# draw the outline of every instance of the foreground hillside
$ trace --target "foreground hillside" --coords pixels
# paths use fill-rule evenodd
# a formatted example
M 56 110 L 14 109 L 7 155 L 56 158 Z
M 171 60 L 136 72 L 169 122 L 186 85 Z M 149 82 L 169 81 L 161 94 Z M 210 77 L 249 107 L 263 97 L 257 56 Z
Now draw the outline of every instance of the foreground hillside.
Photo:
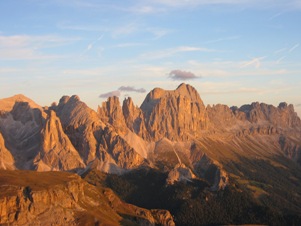
M 79 179 L 85 186 L 99 194 L 93 203 L 108 198 L 109 193 L 96 191 L 103 191 L 110 187 L 122 200 L 147 209 L 166 209 L 171 212 L 177 225 L 224 224 L 282 224 L 299 225 L 301 213 L 301 122 L 292 105 L 283 102 L 276 106 L 256 102 L 238 107 L 231 107 L 219 104 L 205 106 L 198 92 L 191 85 L 181 84 L 176 90 L 154 89 L 148 94 L 140 107 L 135 106 L 131 98 L 126 98 L 121 104 L 118 97 L 111 97 L 100 105 L 96 112 L 90 108 L 75 95 L 62 97 L 59 102 L 48 107 L 42 107 L 22 95 L 0 100 L 0 168 L 6 171 L 13 179 L 2 178 L 4 186 L 17 183 L 17 186 L 34 188 L 50 190 L 55 184 L 40 183 L 36 172 L 28 173 L 28 178 L 23 181 L 20 177 L 26 178 L 27 174 L 20 170 L 45 171 L 45 177 L 61 177 L 64 184 L 70 182 L 66 174 L 52 171 L 66 171 L 82 176 L 87 182 L 82 181 L 78 176 L 69 176 Z M 79 208 L 90 216 L 90 212 L 101 223 L 107 220 L 91 210 L 96 208 L 76 201 L 69 211 L 71 216 L 77 215 Z M 30 204 L 25 208 L 18 207 L 20 212 L 12 214 L 8 219 L 19 222 L 19 215 L 29 220 Z M 113 208 L 117 220 L 113 223 L 120 224 L 125 216 Z M 47 203 L 49 211 L 61 211 L 57 204 Z M 20 200 L 21 188 L 14 191 L 15 200 Z M 77 217 L 70 217 L 70 224 L 78 224 Z M 82 193 L 83 200 L 90 197 L 88 193 Z M 5 214 L 9 213 L 6 205 L 1 211 Z M 149 216 L 155 213 L 145 210 Z M 68 188 L 58 187 L 66 192 Z M 72 196 L 72 192 L 64 195 Z M 2 199 L 7 196 L 3 192 Z
M 162 210 L 148 210 L 125 203 L 118 198 L 110 189 L 99 186 L 97 188 L 87 183 L 77 175 L 63 172 L 45 172 L 41 173 L 30 171 L 0 171 L 0 224 L 29 225 L 121 225 L 174 225 L 172 218 L 168 211 Z

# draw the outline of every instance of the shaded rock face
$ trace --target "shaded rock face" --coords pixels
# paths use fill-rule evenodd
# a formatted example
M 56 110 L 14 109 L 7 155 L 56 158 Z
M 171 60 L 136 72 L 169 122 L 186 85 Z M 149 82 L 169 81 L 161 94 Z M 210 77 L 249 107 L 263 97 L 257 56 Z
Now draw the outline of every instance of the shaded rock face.
M 301 124 L 300 118 L 297 115 L 294 110 L 294 109 L 293 105 L 288 105 L 285 103 L 280 103 L 278 107 L 276 107 L 262 103 L 255 102 L 250 105 L 244 105 L 238 109 L 241 112 L 245 113 L 246 117 L 245 118 L 252 123 L 258 123 L 263 122 L 270 123 L 277 126 L 285 128 L 291 127 L 294 128 L 300 128 Z
M 41 141 L 40 132 L 43 126 L 46 117 L 46 113 L 39 108 L 31 108 L 30 103 L 24 102 L 15 102 L 15 103 L 11 111 L 6 113 L 0 117 L 0 129 L 2 133 L 7 148 L 15 158 L 15 163 L 17 168 L 22 169 L 31 169 L 34 157 L 38 154 Z
M 100 120 L 96 112 L 89 108 L 85 103 L 81 102 L 78 96 L 73 96 L 69 97 L 65 96 L 60 99 L 58 106 L 56 108 L 56 112 L 61 121 L 64 132 L 66 133 L 74 147 L 75 147 L 86 164 L 93 160 L 97 157 L 97 151 L 99 140 L 98 140 L 103 127 L 104 127 L 103 123 Z
M 223 129 L 231 127 L 236 124 L 236 118 L 233 112 L 227 105 L 218 104 L 211 107 L 209 104 L 206 109 L 210 123 L 210 127 L 213 129 L 220 128 L 218 129 Z
M 207 128 L 208 118 L 205 107 L 196 90 L 189 85 L 181 84 L 175 91 L 167 91 L 157 88 L 151 91 L 147 96 L 141 106 L 141 108 L 145 115 L 146 126 L 152 138 L 156 141 L 164 137 L 172 140 L 179 141 L 188 140 L 192 137 L 197 137 L 200 130 L 203 130 Z

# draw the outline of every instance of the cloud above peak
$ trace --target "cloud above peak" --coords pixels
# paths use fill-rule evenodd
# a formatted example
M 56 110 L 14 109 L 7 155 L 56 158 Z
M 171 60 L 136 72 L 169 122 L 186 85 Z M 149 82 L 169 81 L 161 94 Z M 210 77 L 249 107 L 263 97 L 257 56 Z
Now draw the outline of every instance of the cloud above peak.
M 116 91 L 113 91 L 105 93 L 99 95 L 99 98 L 108 98 L 114 96 L 115 96 L 119 97 L 121 94 L 122 93 L 118 90 L 114 90 Z
M 143 88 L 136 88 L 132 86 L 120 86 L 118 90 L 122 92 L 135 92 L 140 93 L 144 93 L 147 91 Z
M 178 70 L 172 70 L 169 74 L 169 78 L 173 80 L 181 81 L 192 80 L 194 79 L 201 78 L 197 76 L 193 73 L 188 71 Z
M 108 98 L 114 96 L 120 97 L 122 92 L 131 92 L 144 93 L 147 91 L 143 88 L 136 88 L 133 86 L 122 86 L 117 89 L 119 90 L 115 90 L 110 92 L 104 93 L 99 95 L 99 98 Z

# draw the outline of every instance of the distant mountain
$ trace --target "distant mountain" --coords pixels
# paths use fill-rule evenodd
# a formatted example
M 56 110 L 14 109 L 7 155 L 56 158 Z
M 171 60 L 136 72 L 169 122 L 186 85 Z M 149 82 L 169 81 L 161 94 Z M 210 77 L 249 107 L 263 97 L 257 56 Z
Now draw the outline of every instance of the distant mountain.
M 257 215 L 246 221 L 237 221 L 226 211 L 225 216 L 221 217 L 219 222 L 209 221 L 198 221 L 202 215 L 193 217 L 186 223 L 193 226 L 193 219 L 202 224 L 216 223 L 220 224 L 271 223 L 276 222 L 268 217 L 273 212 L 285 222 L 290 214 L 297 218 L 301 215 L 301 122 L 292 105 L 283 102 L 276 106 L 256 102 L 238 107 L 231 107 L 220 104 L 206 107 L 196 89 L 187 84 L 181 84 L 176 90 L 154 89 L 148 94 L 140 107 L 135 106 L 131 98 L 127 98 L 121 103 L 118 97 L 110 97 L 95 111 L 90 108 L 75 95 L 62 97 L 58 103 L 48 107 L 41 107 L 28 98 L 20 95 L 0 100 L 0 168 L 7 169 L 46 171 L 64 171 L 75 172 L 88 178 L 91 184 L 96 185 L 100 180 L 98 176 L 92 180 L 89 176 L 91 171 L 109 173 L 106 181 L 102 181 L 102 185 L 110 187 L 128 202 L 146 207 L 169 209 L 174 216 L 177 224 L 184 225 L 183 208 L 187 205 L 199 205 L 194 202 L 204 197 L 213 197 L 209 204 L 222 206 L 226 198 L 217 197 L 213 194 L 222 194 L 231 189 L 230 196 L 242 190 L 246 196 L 245 201 L 255 208 L 265 208 L 266 217 Z M 156 181 L 156 177 L 161 178 L 157 185 L 157 189 L 151 190 L 147 195 L 156 196 L 152 191 L 168 190 L 166 186 L 172 188 L 172 192 L 176 192 L 178 186 L 184 186 L 189 197 L 168 197 L 179 205 L 178 209 L 171 205 L 156 204 L 150 205 L 151 200 L 142 202 L 145 198 L 136 199 L 130 190 L 143 197 L 145 189 L 132 175 L 139 178 L 138 173 L 152 172 L 153 170 L 158 173 L 150 173 L 149 179 Z M 128 192 L 118 191 L 118 182 L 129 188 Z M 237 213 L 238 219 L 243 219 L 242 213 Z M 286 195 L 285 191 L 290 191 L 290 195 Z M 157 196 L 163 201 L 165 197 Z

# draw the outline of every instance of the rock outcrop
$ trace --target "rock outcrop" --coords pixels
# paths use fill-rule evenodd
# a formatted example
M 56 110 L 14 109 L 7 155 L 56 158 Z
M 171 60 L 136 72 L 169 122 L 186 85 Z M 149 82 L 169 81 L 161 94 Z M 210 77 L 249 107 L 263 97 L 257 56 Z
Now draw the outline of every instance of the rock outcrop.
M 167 180 L 166 179 L 167 184 L 173 184 L 176 182 L 185 182 L 190 181 L 196 177 L 193 173 L 189 168 L 185 166 L 185 164 L 180 163 L 176 165 L 174 169 L 169 172 Z

